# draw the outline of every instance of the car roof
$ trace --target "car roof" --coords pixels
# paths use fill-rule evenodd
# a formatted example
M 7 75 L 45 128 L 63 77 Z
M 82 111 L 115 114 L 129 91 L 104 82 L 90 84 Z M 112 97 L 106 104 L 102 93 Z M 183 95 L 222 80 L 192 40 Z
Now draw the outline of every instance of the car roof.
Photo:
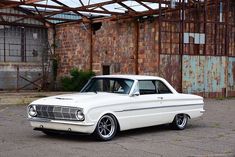
M 162 80 L 163 78 L 155 76 L 140 75 L 101 75 L 97 76 L 94 77 L 98 78 L 122 78 L 126 79 L 139 80 L 156 80 L 154 79 Z

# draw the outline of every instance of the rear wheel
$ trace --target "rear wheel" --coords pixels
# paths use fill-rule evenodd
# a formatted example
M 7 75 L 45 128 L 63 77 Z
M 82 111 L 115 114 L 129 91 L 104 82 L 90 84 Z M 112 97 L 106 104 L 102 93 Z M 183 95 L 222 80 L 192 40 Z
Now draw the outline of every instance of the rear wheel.
M 174 120 L 171 124 L 171 125 L 174 129 L 181 130 L 185 129 L 187 125 L 188 121 L 188 116 L 185 114 L 177 114 L 174 119 Z
M 94 134 L 96 138 L 103 141 L 107 141 L 110 140 L 116 135 L 118 126 L 117 125 L 117 121 L 114 116 L 110 115 L 105 115 L 101 117 L 97 124 Z

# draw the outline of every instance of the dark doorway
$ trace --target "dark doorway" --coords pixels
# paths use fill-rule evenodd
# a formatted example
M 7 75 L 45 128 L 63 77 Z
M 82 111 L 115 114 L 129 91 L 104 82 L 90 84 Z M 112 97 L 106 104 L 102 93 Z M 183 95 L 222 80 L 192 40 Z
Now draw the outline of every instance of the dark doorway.
M 110 66 L 108 65 L 103 65 L 103 75 L 109 75 L 110 73 Z

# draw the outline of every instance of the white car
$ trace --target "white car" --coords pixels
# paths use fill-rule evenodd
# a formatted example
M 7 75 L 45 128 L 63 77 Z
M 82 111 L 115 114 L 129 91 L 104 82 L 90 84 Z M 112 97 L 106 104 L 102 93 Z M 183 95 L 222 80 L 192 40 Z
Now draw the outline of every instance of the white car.
M 195 118 L 201 116 L 204 111 L 203 107 L 204 105 L 203 98 L 199 96 L 187 94 L 180 94 L 163 78 L 151 76 L 129 75 L 104 75 L 93 77 L 84 87 L 80 93 L 68 94 L 49 97 L 40 99 L 33 102 L 27 107 L 28 114 L 28 118 L 32 127 L 36 130 L 40 130 L 47 134 L 53 133 L 57 131 L 62 132 L 73 132 L 93 134 L 99 139 L 106 141 L 112 139 L 118 131 L 151 126 L 170 123 L 175 129 L 183 130 L 186 126 L 189 118 Z

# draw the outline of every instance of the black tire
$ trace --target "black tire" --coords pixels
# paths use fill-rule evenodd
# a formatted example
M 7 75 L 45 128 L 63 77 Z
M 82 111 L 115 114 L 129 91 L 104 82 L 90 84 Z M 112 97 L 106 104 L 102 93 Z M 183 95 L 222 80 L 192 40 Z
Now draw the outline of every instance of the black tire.
M 182 130 L 186 128 L 188 121 L 189 117 L 185 114 L 177 114 L 174 119 L 172 123 L 171 122 L 171 126 L 174 127 L 172 128 L 178 130 Z
M 108 141 L 112 139 L 114 139 L 112 138 L 116 135 L 118 128 L 118 124 L 116 118 L 112 115 L 107 114 L 103 116 L 102 116 L 98 122 L 96 128 L 94 132 L 94 137 L 95 135 L 96 139 L 103 141 Z

